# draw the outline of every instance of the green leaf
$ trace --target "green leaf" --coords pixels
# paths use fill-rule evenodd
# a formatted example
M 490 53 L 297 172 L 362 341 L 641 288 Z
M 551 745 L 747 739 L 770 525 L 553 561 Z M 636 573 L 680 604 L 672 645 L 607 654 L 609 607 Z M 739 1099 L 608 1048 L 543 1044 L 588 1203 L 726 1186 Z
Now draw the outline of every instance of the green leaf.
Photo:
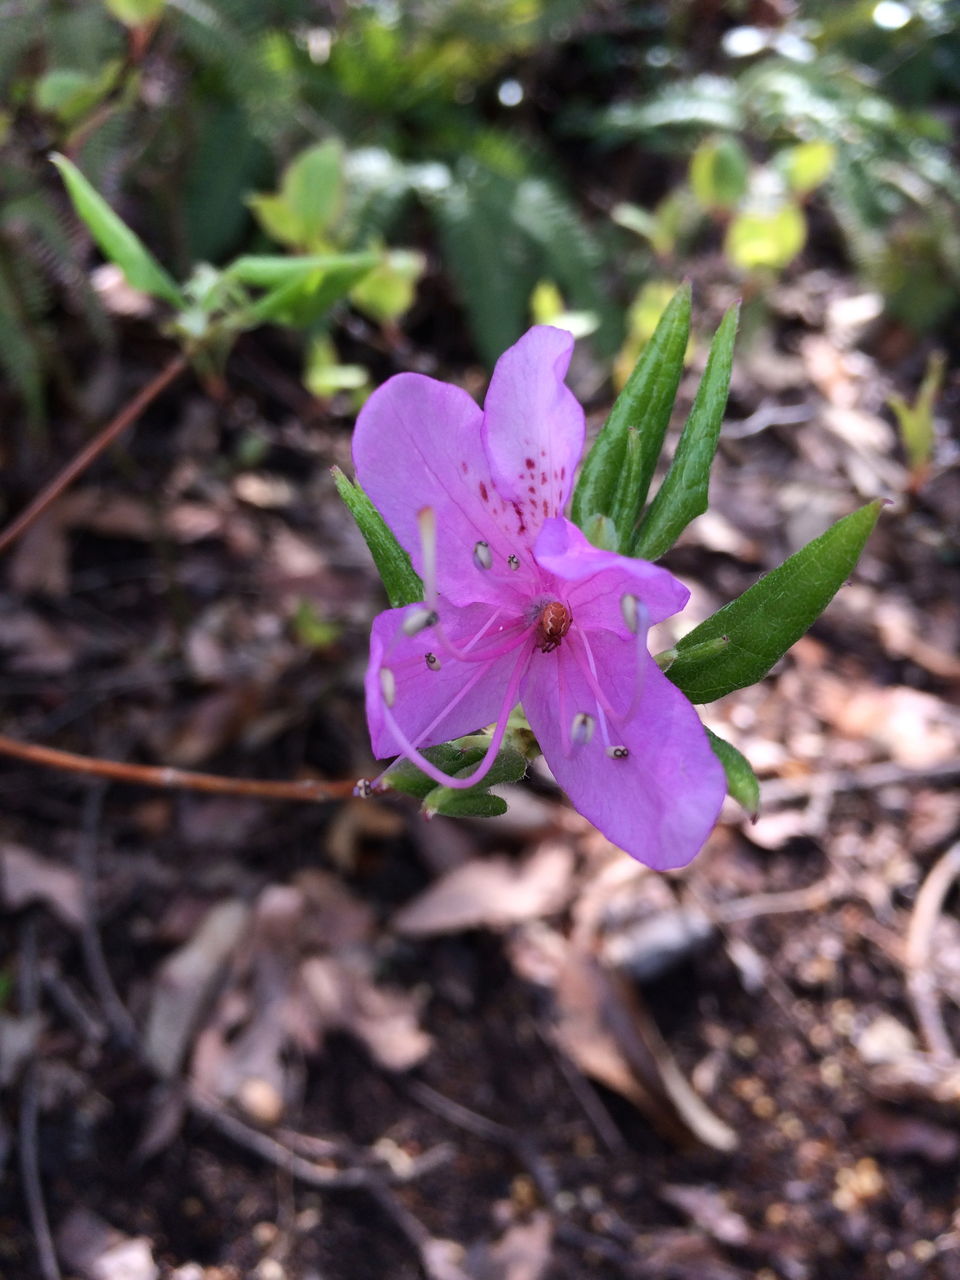
M 251 285 L 268 286 L 268 292 L 249 307 L 244 318 L 250 326 L 267 322 L 306 327 L 322 316 L 371 270 L 379 260 L 374 253 L 288 257 L 267 255 L 241 257 L 226 270 L 225 275 Z
M 244 255 L 234 260 L 224 271 L 224 275 L 253 287 L 272 288 L 290 283 L 314 272 L 332 273 L 362 267 L 366 270 L 372 269 L 380 260 L 379 254 L 365 253 L 336 253 L 301 255 L 270 254 L 256 255 Z
M 827 180 L 836 165 L 837 149 L 831 142 L 823 140 L 812 140 L 777 152 L 775 163 L 792 192 L 801 196 L 807 195 Z
M 273 238 L 298 249 L 315 249 L 331 226 L 341 216 L 344 196 L 343 169 L 343 147 L 338 141 L 331 139 L 302 151 L 285 169 L 281 179 L 280 192 L 273 194 L 260 194 L 249 197 L 247 202 L 264 229 Z
M 934 416 L 936 401 L 941 389 L 946 362 L 944 352 L 936 351 L 929 356 L 926 372 L 913 405 L 898 394 L 892 394 L 888 399 L 889 406 L 896 416 L 902 440 L 912 470 L 922 469 L 930 461 L 935 443 Z
M 854 568 L 884 502 L 877 499 L 840 520 L 680 640 L 676 646 L 677 656 L 667 669 L 667 676 L 693 703 L 706 703 L 760 680 L 818 617 Z M 726 637 L 724 648 L 705 653 L 697 648 Z
M 680 380 L 689 333 L 691 304 L 691 286 L 684 284 L 674 295 L 585 461 L 572 500 L 572 519 L 583 528 L 597 516 L 608 516 L 615 526 L 620 550 L 625 551 L 629 547 L 663 443 Z
M 707 728 L 708 739 L 712 749 L 722 764 L 726 775 L 728 793 L 754 818 L 759 814 L 760 789 L 758 780 L 748 760 L 736 747 Z
M 49 157 L 61 174 L 78 216 L 83 220 L 104 256 L 119 266 L 131 287 L 168 302 L 178 308 L 184 308 L 186 302 L 179 288 L 134 233 L 110 207 L 75 165 L 64 156 L 54 153 Z
M 340 468 L 334 466 L 332 473 L 339 494 L 355 520 L 367 544 L 381 577 L 391 606 L 396 607 L 421 601 L 423 597 L 422 582 L 414 570 L 409 555 L 400 545 L 373 504 L 359 485 L 350 481 Z
M 506 782 L 515 782 L 522 778 L 526 771 L 526 761 L 523 755 L 513 747 L 505 745 L 501 747 L 491 768 L 475 789 L 464 790 L 438 786 L 431 790 L 422 802 L 423 812 L 430 816 L 437 813 L 447 816 L 495 816 L 507 811 L 507 804 L 499 798 L 489 795 L 489 787 Z M 454 775 L 458 778 L 468 777 L 477 766 L 462 766 Z
M 392 249 L 383 253 L 377 265 L 351 290 L 351 303 L 369 317 L 379 323 L 394 321 L 410 308 L 415 298 L 416 286 L 426 267 L 425 256 L 416 250 Z
M 804 246 L 807 233 L 806 219 L 801 208 L 793 203 L 786 203 L 770 211 L 746 211 L 736 216 L 728 227 L 724 247 L 726 255 L 737 266 L 745 270 L 764 269 L 780 270 L 789 264 Z
M 453 776 L 460 770 L 476 765 L 485 753 L 485 740 L 477 736 L 458 740 L 425 749 L 422 754 L 439 769 Z M 423 800 L 433 791 L 440 789 L 435 781 L 424 773 L 413 763 L 400 757 L 384 776 L 383 783 L 386 787 Z
M 442 787 L 438 787 L 429 794 L 422 807 L 424 813 L 431 817 L 437 814 L 452 817 L 492 817 L 501 816 L 508 811 L 508 804 L 502 797 L 493 795 L 483 789 L 471 790 L 458 790 Z
M 628 554 L 654 561 L 671 547 L 690 521 L 707 510 L 710 471 L 716 449 L 728 395 L 739 306 L 735 304 L 725 315 L 712 343 L 705 370 L 669 470 L 652 503 L 644 515 Z
M 105 5 L 111 14 L 128 27 L 136 28 L 155 21 L 159 18 L 164 8 L 165 0 L 104 0 Z
M 709 211 L 734 209 L 746 193 L 749 173 L 749 158 L 741 143 L 734 137 L 727 136 L 705 140 L 697 147 L 691 159 L 689 173 L 691 187 L 700 205 Z

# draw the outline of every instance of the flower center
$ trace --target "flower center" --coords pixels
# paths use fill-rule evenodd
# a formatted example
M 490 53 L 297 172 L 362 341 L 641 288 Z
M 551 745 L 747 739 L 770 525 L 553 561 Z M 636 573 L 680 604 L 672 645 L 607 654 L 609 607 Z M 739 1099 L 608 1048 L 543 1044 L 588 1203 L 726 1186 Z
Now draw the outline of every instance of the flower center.
M 537 617 L 536 630 L 536 645 L 542 652 L 547 653 L 556 649 L 569 631 L 573 619 L 570 609 L 559 601 L 554 600 L 543 605 Z

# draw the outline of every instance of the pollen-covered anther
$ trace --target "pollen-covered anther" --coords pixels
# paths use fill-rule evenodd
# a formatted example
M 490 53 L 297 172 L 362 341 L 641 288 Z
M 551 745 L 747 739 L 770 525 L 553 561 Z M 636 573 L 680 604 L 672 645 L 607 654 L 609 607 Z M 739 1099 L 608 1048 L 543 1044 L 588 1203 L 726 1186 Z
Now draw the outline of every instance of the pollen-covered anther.
M 612 759 L 627 759 L 630 753 L 628 747 L 621 745 L 612 745 L 605 748 L 605 754 Z
M 369 798 L 373 793 L 374 788 L 369 779 L 361 778 L 355 783 L 353 794 L 360 798 Z
M 591 714 L 581 712 L 574 715 L 571 727 L 571 738 L 574 745 L 586 745 L 592 738 L 596 724 L 595 718 Z
M 411 610 L 405 615 L 402 625 L 402 631 L 409 637 L 415 636 L 425 629 L 434 626 L 438 620 L 438 616 L 435 610 L 429 609 L 423 605 Z
M 637 597 L 629 593 L 625 593 L 620 600 L 622 616 L 627 627 L 632 633 L 637 634 L 639 621 L 639 613 Z
M 432 671 L 439 671 L 442 666 L 441 662 L 433 652 L 429 652 L 425 654 L 425 663 L 428 669 Z
M 478 541 L 475 545 L 473 553 L 474 564 L 480 569 L 487 570 L 491 568 L 493 563 L 493 557 L 488 543 L 484 541 Z
M 511 553 L 507 558 L 507 564 L 510 569 L 514 571 L 518 570 L 520 566 L 520 560 L 516 555 Z
M 396 694 L 396 683 L 393 671 L 385 667 L 381 667 L 379 671 L 379 678 L 382 696 L 385 703 L 388 708 L 394 705 Z

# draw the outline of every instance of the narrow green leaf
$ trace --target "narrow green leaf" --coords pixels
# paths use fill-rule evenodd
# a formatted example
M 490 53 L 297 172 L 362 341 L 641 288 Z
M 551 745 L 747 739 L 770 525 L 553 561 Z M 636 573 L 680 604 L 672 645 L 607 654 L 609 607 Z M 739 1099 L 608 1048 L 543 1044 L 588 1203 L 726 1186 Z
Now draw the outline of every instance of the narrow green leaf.
M 428 816 L 440 815 L 452 817 L 492 817 L 501 816 L 509 810 L 505 800 L 484 790 L 455 790 L 444 787 L 438 787 L 431 792 L 423 803 L 422 810 Z
M 815 621 L 854 568 L 884 502 L 877 499 L 839 521 L 681 639 L 676 646 L 677 655 L 665 674 L 693 703 L 706 703 L 760 680 L 777 661 Z M 726 637 L 727 643 L 718 651 L 704 651 L 702 646 Z
M 344 297 L 352 287 L 368 275 L 371 268 L 378 260 L 374 255 L 359 254 L 344 256 L 328 269 L 305 268 L 301 259 L 299 271 L 290 272 L 286 280 L 270 290 L 247 309 L 243 317 L 249 327 L 262 323 L 274 323 L 306 328 L 325 315 L 335 303 Z
M 507 805 L 499 797 L 489 796 L 489 788 L 500 783 L 517 781 L 523 777 L 526 771 L 526 761 L 522 754 L 513 747 L 503 745 L 490 769 L 475 789 L 462 790 L 441 786 L 436 787 L 423 799 L 422 808 L 426 814 L 442 813 L 447 816 L 494 816 L 507 811 Z M 462 766 L 454 775 L 459 778 L 469 777 L 477 765 Z M 489 801 L 499 802 L 490 806 Z
M 73 163 L 57 152 L 49 157 L 61 174 L 77 214 L 84 222 L 104 256 L 120 268 L 131 287 L 168 302 L 178 308 L 185 308 L 186 301 L 176 284 L 135 234 L 119 217 Z
M 728 396 L 739 307 L 735 305 L 726 313 L 713 341 L 703 376 L 669 470 L 653 501 L 643 517 L 629 551 L 634 557 L 656 560 L 670 548 L 690 521 L 707 510 L 709 478 Z
M 332 473 L 339 494 L 355 520 L 369 548 L 384 585 L 390 603 L 394 608 L 423 600 L 423 588 L 421 580 L 414 570 L 408 553 L 401 547 L 378 511 L 359 485 L 349 480 L 340 468 L 334 466 Z
M 736 747 L 707 728 L 707 733 L 711 748 L 722 764 L 726 775 L 728 792 L 746 811 L 753 819 L 759 812 L 760 789 L 758 780 L 748 760 Z
M 319 271 L 326 273 L 357 268 L 371 269 L 381 261 L 381 255 L 374 253 L 350 253 L 340 254 L 329 253 L 325 254 L 294 255 L 276 254 L 243 255 L 234 260 L 224 271 L 223 275 L 253 287 L 274 288 Z
M 585 461 L 572 500 L 572 519 L 583 528 L 596 516 L 607 516 L 614 522 L 621 550 L 627 552 L 660 454 L 680 380 L 689 334 L 692 290 L 686 283 L 673 296 Z

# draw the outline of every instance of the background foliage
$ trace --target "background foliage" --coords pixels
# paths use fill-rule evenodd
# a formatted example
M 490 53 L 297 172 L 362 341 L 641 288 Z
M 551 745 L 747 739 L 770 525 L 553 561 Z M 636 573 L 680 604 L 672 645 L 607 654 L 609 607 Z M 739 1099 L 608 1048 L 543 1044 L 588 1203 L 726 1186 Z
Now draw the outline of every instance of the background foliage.
M 296 0 L 40 0 L 11 7 L 0 28 L 0 360 L 21 409 L 36 429 L 51 395 L 75 394 L 78 371 L 54 338 L 61 308 L 81 315 L 93 340 L 108 347 L 113 329 L 88 275 L 90 246 L 69 215 L 46 154 L 55 148 L 70 156 L 179 280 L 202 261 L 219 266 L 239 252 L 377 249 L 381 267 L 340 306 L 376 328 L 431 323 L 416 294 L 462 310 L 475 354 L 488 364 L 534 319 L 573 311 L 602 359 L 610 359 L 627 336 L 619 376 L 628 372 L 667 296 L 657 279 L 677 280 L 694 254 L 721 248 L 728 273 L 749 293 L 795 264 L 811 237 L 882 293 L 890 316 L 919 332 L 954 323 L 960 270 L 960 186 L 952 165 L 950 120 L 960 68 L 960 39 L 946 3 L 787 6 L 777 21 L 753 4 L 581 6 L 568 0 L 499 0 L 307 6 Z M 302 325 L 306 383 L 319 395 L 360 388 L 368 381 L 367 360 L 341 362 L 336 316 Z

